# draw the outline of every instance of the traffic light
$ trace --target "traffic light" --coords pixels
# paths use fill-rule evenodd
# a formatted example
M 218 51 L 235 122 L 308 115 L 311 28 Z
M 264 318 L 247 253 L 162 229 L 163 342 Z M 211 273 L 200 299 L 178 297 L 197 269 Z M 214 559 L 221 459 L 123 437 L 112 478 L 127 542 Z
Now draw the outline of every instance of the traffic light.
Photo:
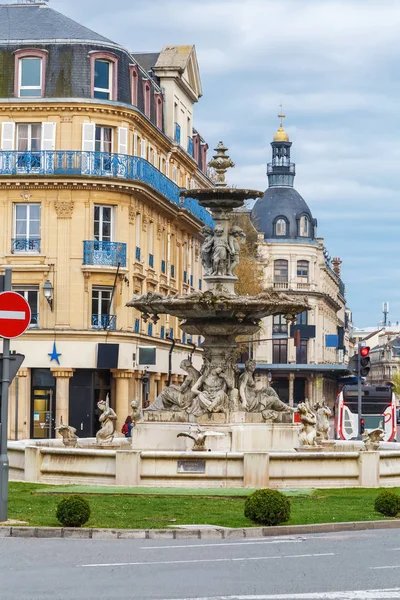
M 360 421 L 360 432 L 362 435 L 365 431 L 365 420 L 362 418 Z
M 359 353 L 359 376 L 362 377 L 366 377 L 369 373 L 371 366 L 371 360 L 369 356 L 370 348 L 371 347 L 365 346 L 360 348 Z

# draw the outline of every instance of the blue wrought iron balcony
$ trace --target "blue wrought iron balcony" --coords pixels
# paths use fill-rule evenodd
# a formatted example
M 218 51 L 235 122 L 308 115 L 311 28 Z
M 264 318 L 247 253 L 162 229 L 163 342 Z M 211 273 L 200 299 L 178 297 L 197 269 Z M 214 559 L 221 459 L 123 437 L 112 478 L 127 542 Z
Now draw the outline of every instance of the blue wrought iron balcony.
M 92 314 L 92 329 L 107 330 L 116 330 L 116 315 L 98 314 Z
M 181 140 L 181 128 L 179 124 L 177 123 L 175 123 L 175 129 L 174 138 L 177 143 L 180 144 Z
M 84 248 L 83 265 L 97 265 L 117 267 L 119 263 L 119 267 L 126 267 L 126 243 L 92 240 L 92 241 L 83 241 Z
M 123 154 L 79 151 L 69 150 L 54 151 L 25 152 L 13 151 L 0 151 L 0 177 L 7 176 L 84 176 L 118 178 L 135 181 L 140 181 L 150 186 L 178 206 L 185 208 L 206 225 L 213 226 L 211 214 L 194 199 L 186 198 L 181 203 L 180 198 L 180 188 L 172 181 L 146 160 L 142 158 Z M 179 131 L 179 138 L 178 143 L 180 143 L 180 126 Z
M 189 136 L 188 137 L 188 146 L 187 150 L 189 155 L 193 157 L 194 153 L 193 139 Z
M 13 238 L 12 241 L 12 253 L 40 253 L 40 238 L 28 238 L 30 239 L 22 238 Z

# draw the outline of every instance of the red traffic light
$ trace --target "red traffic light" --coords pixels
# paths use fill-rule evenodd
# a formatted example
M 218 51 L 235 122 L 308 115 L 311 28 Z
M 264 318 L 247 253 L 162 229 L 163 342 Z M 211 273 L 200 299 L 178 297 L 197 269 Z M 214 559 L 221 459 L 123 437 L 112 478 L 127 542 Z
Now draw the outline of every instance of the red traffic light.
M 368 357 L 370 351 L 370 347 L 366 346 L 360 348 L 360 354 L 362 358 Z

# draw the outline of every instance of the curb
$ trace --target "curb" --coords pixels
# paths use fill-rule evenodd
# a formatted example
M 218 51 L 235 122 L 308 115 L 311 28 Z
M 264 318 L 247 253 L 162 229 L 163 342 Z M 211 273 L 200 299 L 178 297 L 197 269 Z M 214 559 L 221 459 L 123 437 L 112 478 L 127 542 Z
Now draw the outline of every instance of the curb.
M 48 539 L 48 538 L 109 540 L 122 539 L 163 539 L 172 540 L 195 539 L 238 539 L 261 537 L 296 535 L 315 533 L 327 533 L 349 531 L 392 529 L 400 528 L 400 519 L 388 521 L 369 521 L 315 524 L 287 526 L 236 528 L 166 529 L 124 529 L 68 528 L 5 526 L 0 526 L 0 538 L 35 538 Z

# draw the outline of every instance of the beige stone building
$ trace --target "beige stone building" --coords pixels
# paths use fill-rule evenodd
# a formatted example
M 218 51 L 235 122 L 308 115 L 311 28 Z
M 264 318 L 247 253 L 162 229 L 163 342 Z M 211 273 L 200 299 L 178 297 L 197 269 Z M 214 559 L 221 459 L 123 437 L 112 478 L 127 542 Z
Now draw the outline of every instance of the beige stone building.
M 323 398 L 333 405 L 338 389 L 338 381 L 347 371 L 351 314 L 346 308 L 345 287 L 341 277 L 341 259 L 335 258 L 331 259 L 322 238 L 317 237 L 317 223 L 305 201 L 293 187 L 295 164 L 290 161 L 291 142 L 281 123 L 272 143 L 272 160 L 267 169 L 269 185 L 263 198 L 257 201 L 251 213 L 252 222 L 258 231 L 258 246 L 259 260 L 263 266 L 265 287 L 307 297 L 311 309 L 298 315 L 296 325 L 288 326 L 283 316 L 265 318 L 259 340 L 252 347 L 259 375 L 266 383 L 270 380 L 282 399 L 295 406 L 306 397 L 314 402 Z M 299 339 L 295 347 L 295 331 Z
M 212 217 L 193 200 L 180 201 L 179 188 L 212 186 L 206 175 L 207 144 L 193 127 L 193 108 L 202 92 L 194 46 L 170 46 L 155 54 L 134 55 L 126 49 L 54 11 L 43 3 L 0 6 L 0 23 L 7 23 L 7 31 L 0 24 L 0 59 L 2 66 L 0 89 L 0 209 L 2 228 L 0 239 L 0 264 L 13 267 L 12 288 L 28 300 L 32 313 L 31 327 L 21 338 L 12 342 L 11 349 L 27 356 L 11 388 L 9 437 L 52 437 L 60 418 L 77 428 L 79 436 L 93 436 L 97 429 L 97 400 L 108 395 L 119 417 L 118 428 L 129 413 L 129 401 L 138 396 L 144 403 L 153 400 L 168 378 L 171 337 L 176 343 L 172 359 L 172 381 L 180 381 L 179 363 L 199 342 L 183 337 L 175 319 L 164 315 L 158 322 L 145 322 L 126 303 L 134 295 L 151 291 L 174 294 L 202 289 L 202 274 L 199 252 L 202 226 Z M 155 361 L 143 355 L 142 348 L 155 349 Z M 29 37 L 23 24 L 30 23 Z

